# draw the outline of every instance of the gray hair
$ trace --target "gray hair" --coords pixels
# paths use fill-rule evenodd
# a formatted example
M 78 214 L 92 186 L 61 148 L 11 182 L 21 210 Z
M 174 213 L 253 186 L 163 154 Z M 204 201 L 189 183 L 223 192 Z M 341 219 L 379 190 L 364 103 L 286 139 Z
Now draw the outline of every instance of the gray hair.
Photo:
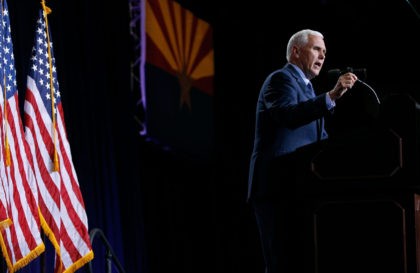
M 297 32 L 291 36 L 287 45 L 286 57 L 287 61 L 290 61 L 291 53 L 292 55 L 292 50 L 293 46 L 299 46 L 299 47 L 303 46 L 308 43 L 308 36 L 311 35 L 318 36 L 322 38 L 324 38 L 323 34 L 318 31 L 313 30 L 309 29 L 305 29 Z

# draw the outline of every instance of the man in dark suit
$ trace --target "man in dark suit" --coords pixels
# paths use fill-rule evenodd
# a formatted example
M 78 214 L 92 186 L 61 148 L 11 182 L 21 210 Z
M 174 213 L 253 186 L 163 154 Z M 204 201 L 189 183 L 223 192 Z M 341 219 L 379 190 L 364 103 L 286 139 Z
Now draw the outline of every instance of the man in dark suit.
M 357 76 L 351 72 L 340 75 L 334 87 L 331 91 L 316 95 L 312 87 L 310 80 L 319 75 L 326 56 L 326 48 L 323 35 L 317 31 L 306 29 L 293 34 L 289 40 L 286 54 L 287 64 L 282 68 L 273 72 L 267 77 L 262 86 L 257 103 L 254 146 L 250 163 L 248 190 L 248 200 L 253 206 L 259 231 L 266 268 L 265 273 L 283 273 L 296 272 L 296 265 L 292 258 L 296 256 L 291 254 L 293 247 L 293 223 L 295 206 L 294 202 L 294 166 L 290 156 L 299 148 L 327 138 L 328 135 L 324 127 L 324 117 L 332 112 L 335 106 L 335 102 L 357 82 Z

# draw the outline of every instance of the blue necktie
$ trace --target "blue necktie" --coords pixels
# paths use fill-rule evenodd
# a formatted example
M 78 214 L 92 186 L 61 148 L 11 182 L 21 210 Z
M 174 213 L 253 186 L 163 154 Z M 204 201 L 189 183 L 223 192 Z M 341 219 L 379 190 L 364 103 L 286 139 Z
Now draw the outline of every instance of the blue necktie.
M 315 93 L 312 85 L 311 82 L 308 82 L 307 87 L 308 92 L 310 92 L 311 96 L 311 97 L 315 97 Z

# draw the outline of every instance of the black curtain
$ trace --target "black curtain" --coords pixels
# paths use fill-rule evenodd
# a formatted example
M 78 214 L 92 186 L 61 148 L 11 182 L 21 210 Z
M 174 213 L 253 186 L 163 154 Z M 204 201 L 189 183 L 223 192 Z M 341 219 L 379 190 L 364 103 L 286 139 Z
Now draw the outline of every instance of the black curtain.
M 74 162 L 87 211 L 90 229 L 101 228 L 128 272 L 149 273 L 173 272 L 263 272 L 261 252 L 253 216 L 245 200 L 247 183 L 248 160 L 252 146 L 255 106 L 259 88 L 265 76 L 272 70 L 284 65 L 286 40 L 294 32 L 303 28 L 317 29 L 325 34 L 328 53 L 324 70 L 348 67 L 367 68 L 367 82 L 377 90 L 381 98 L 389 93 L 406 92 L 418 99 L 417 70 L 408 67 L 419 62 L 418 43 L 415 37 L 419 30 L 419 19 L 405 1 L 384 2 L 380 1 L 291 1 L 279 4 L 266 1 L 250 4 L 233 1 L 179 1 L 183 6 L 196 12 L 199 17 L 209 21 L 214 27 L 215 71 L 215 98 L 214 115 L 216 144 L 213 159 L 199 161 L 164 147 L 140 135 L 136 119 L 138 94 L 131 91 L 130 65 L 137 49 L 129 32 L 130 13 L 127 1 L 106 2 L 97 0 L 47 1 L 52 10 L 49 18 L 68 134 Z M 23 100 L 35 25 L 40 3 L 32 0 L 8 1 L 9 7 L 20 96 Z M 105 272 L 103 251 L 96 240 L 94 272 Z M 39 272 L 40 262 L 38 258 L 35 264 L 23 268 L 20 272 Z M 315 87 L 323 87 L 322 76 L 315 83 Z M 294 18 L 290 11 L 297 11 Z

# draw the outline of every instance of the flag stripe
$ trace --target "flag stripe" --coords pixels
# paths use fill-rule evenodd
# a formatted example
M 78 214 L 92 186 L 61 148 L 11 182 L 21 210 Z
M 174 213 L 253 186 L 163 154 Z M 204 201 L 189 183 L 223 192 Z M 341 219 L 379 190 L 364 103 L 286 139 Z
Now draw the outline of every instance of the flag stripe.
M 32 78 L 28 77 L 28 87 L 25 94 L 24 115 L 26 131 L 25 129 L 25 136 L 32 150 L 32 153 L 36 159 L 34 164 L 34 168 L 39 188 L 39 203 L 41 214 L 45 221 L 41 221 L 44 231 L 57 250 L 59 249 L 59 240 L 60 212 L 60 180 L 57 173 L 51 173 L 53 163 L 49 155 L 53 149 L 53 145 L 52 141 L 44 121 L 50 117 L 45 117 L 46 110 L 38 92 L 31 92 L 36 89 L 34 82 Z

